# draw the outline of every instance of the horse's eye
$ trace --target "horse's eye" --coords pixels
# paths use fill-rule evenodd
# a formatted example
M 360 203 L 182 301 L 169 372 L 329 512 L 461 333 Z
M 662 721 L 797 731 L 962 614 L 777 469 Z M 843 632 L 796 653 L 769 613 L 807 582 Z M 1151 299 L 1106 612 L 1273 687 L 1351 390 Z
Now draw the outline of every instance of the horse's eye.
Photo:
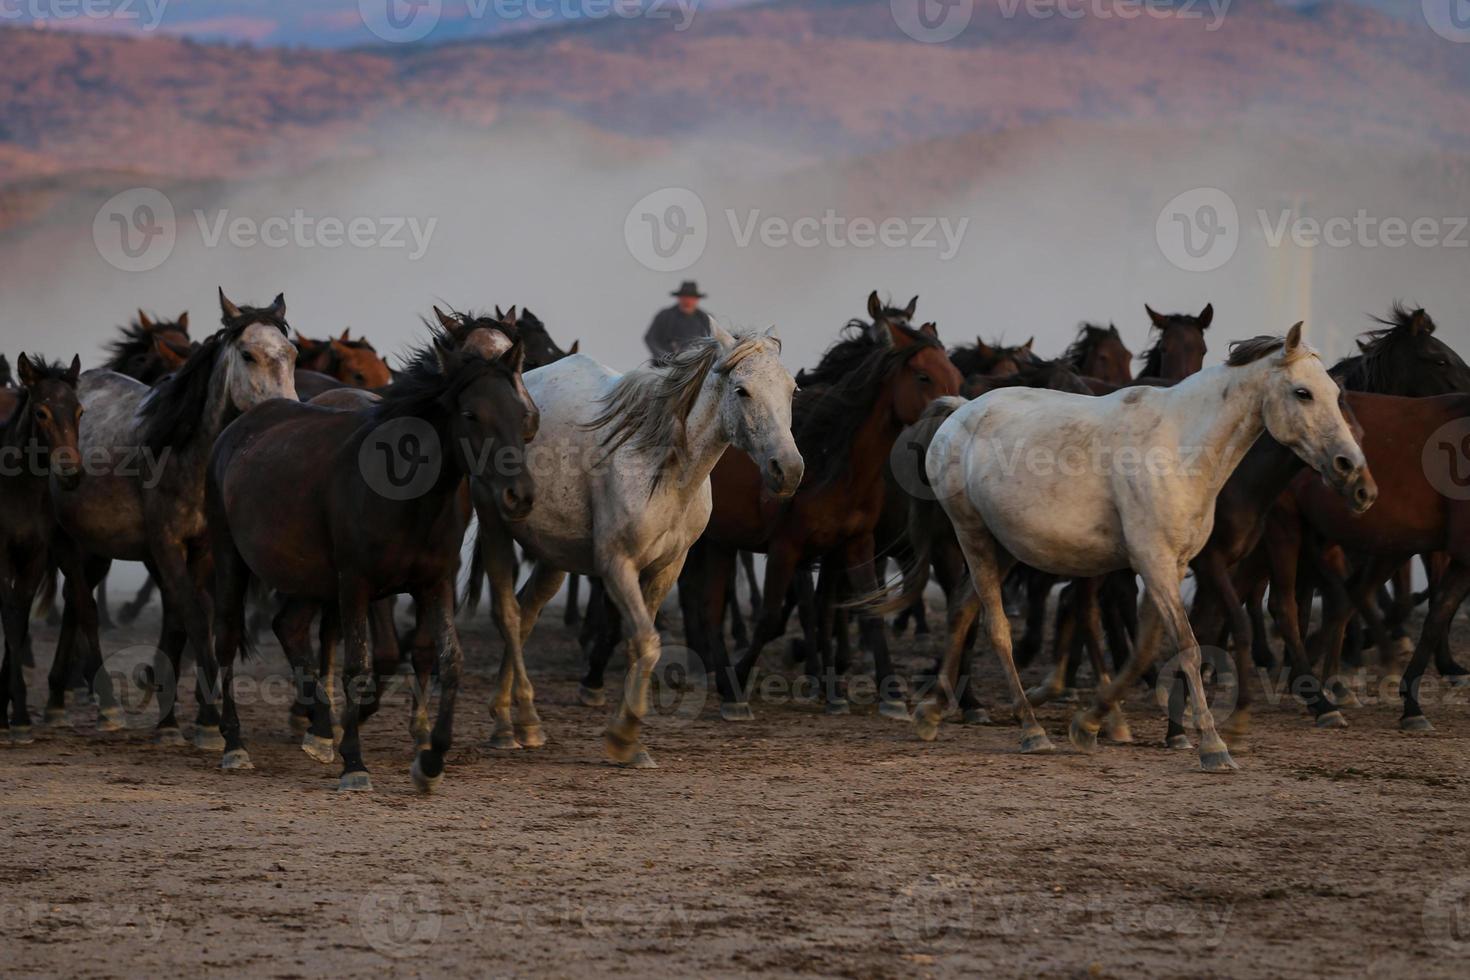
M 255 363 L 255 356 L 249 351 L 242 350 L 241 353 L 242 358 L 245 363 Z
M 1313 400 L 1313 395 L 1311 391 L 1303 387 L 1299 387 L 1294 390 L 1295 396 L 1302 401 L 1309 401 Z
M 742 398 L 749 398 L 750 394 L 748 390 L 742 386 L 737 386 L 736 391 L 737 395 Z
M 48 408 L 44 407 L 38 407 L 36 413 L 38 420 L 45 422 L 51 420 L 52 414 Z
M 931 378 L 927 373 L 919 372 L 916 377 L 920 384 L 927 384 L 931 383 Z
M 1440 366 L 1448 366 L 1449 362 L 1448 362 L 1447 358 L 1439 358 L 1436 363 Z
M 473 411 L 466 410 L 461 413 L 462 417 L 463 418 L 468 421 L 473 422 L 477 421 L 477 417 Z

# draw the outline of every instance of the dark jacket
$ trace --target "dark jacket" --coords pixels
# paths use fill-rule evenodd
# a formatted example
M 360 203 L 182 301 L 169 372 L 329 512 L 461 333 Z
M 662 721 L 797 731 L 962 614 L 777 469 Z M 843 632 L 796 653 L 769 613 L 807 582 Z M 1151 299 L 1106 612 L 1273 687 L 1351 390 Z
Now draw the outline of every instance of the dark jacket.
M 676 305 L 660 311 L 655 317 L 645 336 L 645 343 L 655 358 L 681 350 L 694 340 L 709 336 L 711 332 L 711 318 L 702 308 L 691 315 L 684 315 Z

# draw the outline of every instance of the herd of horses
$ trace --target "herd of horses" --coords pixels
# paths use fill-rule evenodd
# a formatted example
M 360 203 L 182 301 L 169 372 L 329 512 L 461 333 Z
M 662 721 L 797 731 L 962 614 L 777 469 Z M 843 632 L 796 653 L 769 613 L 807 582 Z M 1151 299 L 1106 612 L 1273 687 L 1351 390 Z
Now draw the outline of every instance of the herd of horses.
M 605 754 L 618 765 L 652 767 L 642 732 L 662 647 L 658 610 L 677 585 L 686 641 L 713 676 L 724 720 L 747 721 L 759 658 L 798 615 L 801 637 L 789 645 L 815 698 L 832 715 L 850 711 L 851 619 L 873 661 L 878 710 L 932 740 L 952 712 L 970 724 L 989 720 L 972 676 L 977 639 L 1001 662 L 1025 753 L 1053 749 L 1032 707 L 1073 689 L 1084 653 L 1097 681 L 1094 701 L 1074 715 L 1068 737 L 1081 749 L 1133 738 L 1120 703 L 1141 680 L 1168 693 L 1168 745 L 1187 748 L 1194 728 L 1204 770 L 1228 770 L 1247 732 L 1253 672 L 1278 670 L 1262 605 L 1281 636 L 1290 687 L 1321 727 L 1341 726 L 1365 644 L 1398 681 L 1404 730 L 1428 730 L 1419 684 L 1430 659 L 1449 684 L 1470 679 L 1449 652 L 1449 623 L 1470 589 L 1470 503 L 1454 456 L 1470 433 L 1470 367 L 1440 338 L 1425 311 L 1398 306 L 1329 370 L 1301 330 L 1233 342 L 1223 365 L 1204 369 L 1212 305 L 1195 315 L 1148 312 L 1151 339 L 1139 376 L 1119 329 L 1087 324 L 1057 359 L 982 341 L 946 350 L 934 325 L 873 295 L 813 368 L 790 375 L 774 334 L 713 332 L 674 355 L 621 374 L 556 343 L 531 311 L 433 312 L 419 346 L 394 371 L 365 339 L 293 337 L 283 297 L 264 307 L 237 306 L 220 291 L 220 328 L 195 341 L 186 314 L 170 322 L 138 313 L 95 371 L 22 353 L 0 373 L 0 599 L 6 646 L 0 689 L 0 739 L 33 742 L 26 683 L 31 621 L 62 582 L 59 641 L 48 679 L 47 724 L 64 723 L 68 689 L 86 685 L 102 732 L 122 726 L 99 638 L 111 620 L 103 584 L 114 560 L 143 562 L 151 580 L 119 616 L 131 620 L 156 588 L 163 604 L 158 669 L 178 678 L 187 652 L 197 665 L 195 746 L 220 751 L 223 770 L 252 768 L 235 699 L 234 672 L 265 608 L 298 682 L 290 719 L 313 760 L 342 763 L 341 789 L 371 788 L 358 733 L 393 676 L 412 673 L 413 782 L 426 792 L 442 781 L 463 665 L 455 620 L 489 582 L 491 616 L 503 642 L 491 745 L 509 749 L 546 743 L 524 654 L 536 621 L 570 575 L 567 622 L 582 621 L 584 705 L 604 705 L 606 664 L 625 641 L 629 668 L 605 733 Z M 922 596 L 931 577 L 947 598 L 943 656 L 918 690 L 907 690 L 888 647 L 895 630 L 929 630 Z M 1233 651 L 1211 667 L 1216 681 L 1233 672 L 1239 705 L 1216 730 L 1200 641 Z M 1017 673 L 1041 652 L 1049 598 L 1059 585 L 1050 677 L 1028 691 Z M 165 699 L 154 738 L 182 744 L 176 699 Z M 1407 616 L 1427 594 L 1428 614 L 1416 645 L 1403 636 Z M 456 593 L 466 535 L 476 535 L 465 596 Z M 1014 646 L 1006 607 L 1021 601 L 1026 632 Z M 394 601 L 409 596 L 413 626 L 399 636 Z M 735 586 L 745 567 L 753 618 L 747 625 Z M 1320 592 L 1323 622 L 1309 642 L 1304 625 Z M 1418 555 L 1430 587 L 1416 596 L 1409 570 Z M 1172 684 L 1156 663 L 1160 650 L 1175 654 Z M 888 561 L 902 570 L 901 588 L 886 584 Z M 584 612 L 576 577 L 590 581 Z M 750 554 L 765 555 L 759 584 Z

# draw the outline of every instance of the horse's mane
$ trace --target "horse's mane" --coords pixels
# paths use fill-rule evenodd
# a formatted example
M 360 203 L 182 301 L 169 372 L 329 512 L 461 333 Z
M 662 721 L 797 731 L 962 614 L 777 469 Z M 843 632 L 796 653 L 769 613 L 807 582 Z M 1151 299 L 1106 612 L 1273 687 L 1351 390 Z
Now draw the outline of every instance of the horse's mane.
M 436 334 L 435 340 L 408 353 L 403 369 L 391 385 L 381 391 L 381 401 L 372 409 L 374 417 L 381 420 L 410 417 L 425 419 L 438 418 L 449 410 L 454 400 L 464 389 L 488 374 L 499 373 L 510 379 L 513 374 L 510 365 L 515 362 L 515 346 L 499 358 L 491 361 L 473 352 L 457 352 L 454 356 L 460 359 L 453 373 L 445 375 L 440 359 L 440 351 L 444 349 L 442 335 Z
M 807 484 L 815 486 L 829 482 L 847 468 L 852 442 L 883 384 L 893 371 L 926 349 L 944 350 L 938 339 L 911 328 L 896 325 L 913 342 L 901 348 L 880 342 L 870 335 L 860 338 L 846 336 L 829 348 L 815 371 L 798 373 L 798 383 L 804 386 L 795 398 L 793 435 L 804 460 Z
M 963 377 L 987 374 L 999 361 L 1009 357 L 1015 360 L 1018 366 L 1035 360 L 1035 356 L 1025 349 L 1025 344 L 1008 347 L 998 345 L 987 345 L 991 353 L 989 357 L 979 352 L 979 344 L 958 346 L 947 352 L 950 360 Z
M 1052 360 L 1039 360 L 1019 365 L 1017 374 L 1010 378 L 999 380 L 1012 386 L 1035 387 L 1046 387 L 1077 392 L 1090 392 L 1069 358 L 1065 355 Z M 1057 384 L 1065 384 L 1066 388 L 1057 388 Z
M 0 354 L 0 387 L 7 388 L 15 387 L 15 382 L 10 365 L 5 355 Z
M 1433 334 L 1437 327 L 1423 308 L 1411 309 L 1402 302 L 1395 302 L 1388 318 L 1372 318 L 1382 327 L 1363 333 L 1357 342 L 1360 353 L 1340 360 L 1328 372 L 1347 389 L 1365 391 L 1395 391 L 1401 388 L 1396 379 L 1387 375 L 1392 359 L 1390 355 L 1399 345 L 1410 343 L 1416 334 L 1423 333 Z
M 662 453 L 660 474 L 655 476 L 656 487 L 663 468 L 683 458 L 687 452 L 686 421 L 711 370 L 724 375 L 750 355 L 766 349 L 767 338 L 748 332 L 735 334 L 736 345 L 726 354 L 720 341 L 713 336 L 696 339 L 685 348 L 625 374 L 600 401 L 601 412 L 582 426 L 588 430 L 606 429 L 601 444 L 608 456 L 626 444 L 655 453 Z
M 1091 350 L 1102 338 L 1117 334 L 1116 325 L 1106 327 L 1084 322 L 1079 327 L 1077 336 L 1061 355 L 1061 359 L 1066 361 L 1073 369 L 1080 371 L 1083 363 Z
M 451 308 L 447 312 L 451 322 L 447 325 L 435 319 L 421 318 L 433 338 L 452 349 L 459 349 L 474 331 L 482 329 L 496 330 L 506 335 L 513 343 L 521 338 L 519 323 L 511 323 L 494 316 L 470 310 L 458 311 Z M 431 347 L 409 355 L 409 360 L 418 360 L 424 353 L 433 354 Z
M 273 326 L 289 339 L 290 330 L 284 318 L 267 309 L 240 307 L 239 316 L 224 318 L 222 328 L 199 345 L 176 372 L 160 381 L 144 399 L 138 413 L 142 421 L 142 443 L 157 454 L 168 448 L 182 448 L 196 435 L 204 419 L 211 379 L 222 349 L 239 338 L 248 327 L 258 324 Z
M 1253 338 L 1231 342 L 1226 363 L 1231 367 L 1243 366 L 1262 359 L 1284 347 L 1285 337 L 1266 335 L 1261 335 Z M 1286 362 L 1290 363 L 1311 356 L 1316 356 L 1316 352 L 1307 344 L 1303 343 L 1296 347 Z
M 835 383 L 848 373 L 876 348 L 886 345 L 875 336 L 873 324 L 859 319 L 849 320 L 839 332 L 839 340 L 833 343 L 823 354 L 815 368 L 799 370 L 796 376 L 797 384 L 803 388 Z
M 104 369 L 127 375 L 147 383 L 155 379 L 140 377 L 142 365 L 154 355 L 154 339 L 156 335 L 177 332 L 188 338 L 188 328 L 177 322 L 157 320 L 150 325 L 145 325 L 138 319 L 119 328 L 120 336 L 106 345 L 107 360 L 101 365 Z

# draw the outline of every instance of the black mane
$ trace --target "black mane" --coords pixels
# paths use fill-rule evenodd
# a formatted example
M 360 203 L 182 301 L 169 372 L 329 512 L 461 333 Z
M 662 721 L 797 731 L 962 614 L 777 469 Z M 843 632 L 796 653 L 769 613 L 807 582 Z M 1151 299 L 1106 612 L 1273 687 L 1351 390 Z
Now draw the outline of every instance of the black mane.
M 188 338 L 188 328 L 176 322 L 154 321 L 150 327 L 136 321 L 119 328 L 121 336 L 106 345 L 107 359 L 101 367 L 105 369 L 126 375 L 147 384 L 155 383 L 164 373 L 158 369 L 154 344 L 156 335 L 177 332 Z
M 807 485 L 818 486 L 828 482 L 847 469 L 852 442 L 885 380 L 901 366 L 926 349 L 943 349 L 937 339 L 918 330 L 894 324 L 913 342 L 901 348 L 877 341 L 862 321 L 852 321 L 844 330 L 845 336 L 830 347 L 814 370 L 798 372 L 798 384 L 804 387 L 797 395 L 793 407 L 793 436 L 805 462 Z
M 1061 355 L 1061 359 L 1064 360 L 1076 370 L 1080 371 L 1084 362 L 1094 346 L 1103 338 L 1118 334 L 1115 325 L 1104 327 L 1085 322 L 1080 325 L 1077 336 Z
M 1360 354 L 1341 359 L 1328 371 L 1347 390 L 1387 393 L 1408 390 L 1413 387 L 1413 379 L 1403 376 L 1406 363 L 1411 370 L 1414 360 L 1393 357 L 1396 352 L 1413 343 L 1419 334 L 1433 334 L 1437 326 L 1422 308 L 1411 309 L 1401 302 L 1395 302 L 1388 318 L 1372 318 L 1382 327 L 1364 333 L 1357 341 Z
M 15 387 L 15 382 L 10 365 L 6 357 L 0 353 L 0 387 L 7 388 Z
M 289 338 L 289 327 L 283 317 L 265 309 L 241 307 L 239 316 L 223 318 L 224 327 L 195 348 L 178 371 L 162 380 L 144 400 L 139 409 L 142 425 L 143 445 L 159 455 L 167 448 L 180 449 L 193 439 L 204 419 L 211 379 L 222 349 L 237 340 L 248 327 L 257 324 L 273 325 Z
M 373 409 L 376 418 L 385 419 L 412 417 L 435 422 L 442 420 L 451 409 L 453 401 L 464 389 L 488 374 L 503 374 L 508 380 L 514 377 L 509 365 L 515 361 L 515 346 L 496 360 L 488 360 L 472 352 L 455 351 L 451 356 L 458 360 L 451 376 L 444 373 L 440 358 L 446 332 L 437 330 L 434 341 L 408 354 L 403 370 L 395 378 L 394 383 L 382 391 L 381 401 Z
M 1035 356 L 1022 345 L 1007 347 L 996 345 L 988 345 L 989 355 L 980 353 L 979 344 L 958 346 L 950 350 L 948 354 L 951 361 L 963 377 L 988 374 L 999 361 L 1009 358 L 1014 360 L 1018 366 L 1036 361 Z

